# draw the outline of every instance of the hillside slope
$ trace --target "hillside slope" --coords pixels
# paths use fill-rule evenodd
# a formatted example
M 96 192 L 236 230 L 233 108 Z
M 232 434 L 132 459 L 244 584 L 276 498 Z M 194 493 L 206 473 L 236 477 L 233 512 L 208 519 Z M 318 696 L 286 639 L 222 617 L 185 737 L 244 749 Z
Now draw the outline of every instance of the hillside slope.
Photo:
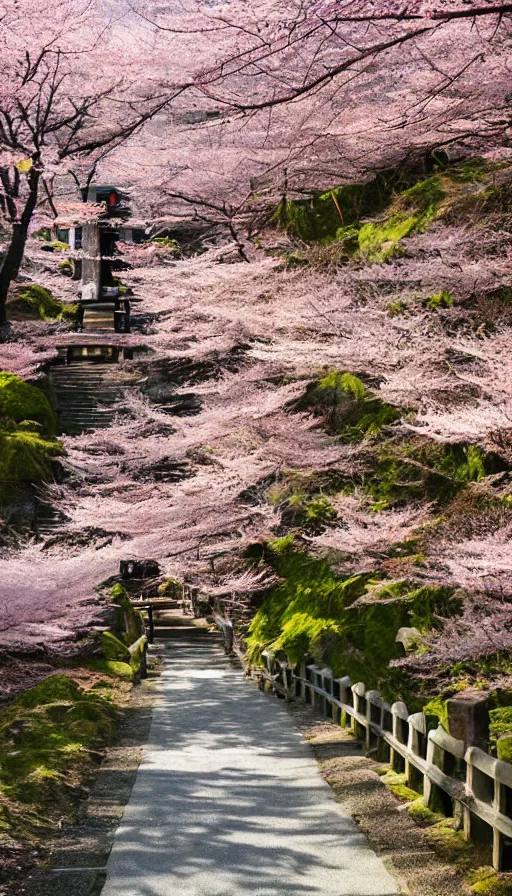
M 463 684 L 477 680 L 495 686 L 509 683 L 511 569 L 509 547 L 512 513 L 510 406 L 511 287 L 510 282 L 510 167 L 474 161 L 444 169 L 423 180 L 393 185 L 375 218 L 356 216 L 316 242 L 303 239 L 290 208 L 265 235 L 252 263 L 233 262 L 229 247 L 172 264 L 150 264 L 146 249 L 137 250 L 129 280 L 143 300 L 133 321 L 147 350 L 128 364 L 142 379 L 128 399 L 129 412 L 101 434 L 63 437 L 69 476 L 49 496 L 68 516 L 59 537 L 4 551 L 1 564 L 4 641 L 14 651 L 44 636 L 47 642 L 69 636 L 74 614 L 94 614 L 97 584 L 117 571 L 119 559 L 155 556 L 170 575 L 185 577 L 211 595 L 231 594 L 244 619 L 255 612 L 270 589 L 271 595 L 255 622 L 250 640 L 253 659 L 269 644 L 297 655 L 306 651 L 356 675 L 366 667 L 365 680 L 397 697 L 417 688 L 413 674 L 421 674 L 426 698 L 456 673 Z M 29 332 L 25 339 L 49 353 L 59 334 Z M 0 347 L 1 366 L 12 370 L 12 342 Z M 406 648 L 395 640 L 399 628 L 413 629 Z M 312 199 L 308 214 L 321 215 L 315 203 L 332 201 Z M 81 334 L 66 334 L 66 343 L 83 341 Z M 340 208 L 347 197 L 336 191 Z

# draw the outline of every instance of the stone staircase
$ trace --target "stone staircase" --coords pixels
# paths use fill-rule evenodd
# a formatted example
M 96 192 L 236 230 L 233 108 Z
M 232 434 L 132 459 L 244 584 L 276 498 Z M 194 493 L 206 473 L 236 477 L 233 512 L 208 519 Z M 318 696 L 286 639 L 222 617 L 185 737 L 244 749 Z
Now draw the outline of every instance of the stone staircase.
M 56 393 L 59 423 L 62 432 L 75 433 L 109 427 L 115 416 L 125 410 L 125 388 L 129 385 L 134 385 L 136 378 L 127 373 L 123 374 L 122 367 L 114 363 L 78 361 L 70 364 L 53 367 L 52 377 Z
M 42 536 L 51 536 L 60 534 L 64 525 L 69 520 L 64 513 L 50 504 L 42 502 L 38 502 L 36 509 L 34 528 L 37 535 Z
M 154 620 L 155 628 L 155 639 L 157 643 L 162 641 L 171 642 L 173 649 L 180 648 L 222 646 L 222 639 L 220 633 L 210 631 L 209 627 L 200 623 L 191 616 L 184 615 L 180 609 L 173 611 L 156 611 Z

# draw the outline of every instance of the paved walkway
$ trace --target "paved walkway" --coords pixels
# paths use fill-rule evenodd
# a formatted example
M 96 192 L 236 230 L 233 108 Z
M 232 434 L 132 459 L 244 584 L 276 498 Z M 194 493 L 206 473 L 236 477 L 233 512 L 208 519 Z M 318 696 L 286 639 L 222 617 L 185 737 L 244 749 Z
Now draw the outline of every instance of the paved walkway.
M 349 817 L 335 801 L 327 784 L 322 780 L 308 747 L 281 703 L 261 693 L 229 664 L 218 647 L 180 647 L 175 650 L 159 681 L 149 742 L 109 860 L 107 880 L 101 896 L 396 896 L 399 889 Z

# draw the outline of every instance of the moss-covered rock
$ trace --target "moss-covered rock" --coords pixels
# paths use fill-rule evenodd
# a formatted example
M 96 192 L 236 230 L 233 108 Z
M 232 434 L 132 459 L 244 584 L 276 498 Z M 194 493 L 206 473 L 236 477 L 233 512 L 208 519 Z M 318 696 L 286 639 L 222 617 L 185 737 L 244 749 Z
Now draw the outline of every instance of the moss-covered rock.
M 158 594 L 161 596 L 177 597 L 181 596 L 181 592 L 182 588 L 180 581 L 171 577 L 167 577 L 158 587 Z
M 105 659 L 130 663 L 130 654 L 125 644 L 110 631 L 104 631 L 101 636 L 101 641 L 102 651 Z
M 55 431 L 55 418 L 47 398 L 40 389 L 26 382 L 16 375 L 5 372 L 0 372 L 0 417 L 6 417 L 17 423 L 24 421 L 34 421 L 40 424 L 45 435 L 53 435 Z
M 500 875 L 495 872 L 488 866 L 469 875 L 469 880 L 471 892 L 480 896 L 510 896 L 512 889 L 512 882 L 509 875 Z
M 144 621 L 141 613 L 134 608 L 127 592 L 120 584 L 116 584 L 112 589 L 112 602 L 116 608 L 115 619 L 112 629 L 117 638 L 129 646 L 144 634 Z
M 86 667 L 92 671 L 101 673 L 112 678 L 118 678 L 124 681 L 131 682 L 135 679 L 135 671 L 132 667 L 131 663 L 118 660 L 110 660 L 98 658 L 87 662 Z
M 65 259 L 58 264 L 59 271 L 67 276 L 73 275 L 74 271 L 74 263 L 72 259 Z
M 20 430 L 11 432 L 0 429 L 0 482 L 36 482 L 50 478 L 53 463 L 63 452 L 62 446 L 56 441 L 45 439 L 33 432 Z
M 440 814 L 432 811 L 424 805 L 423 797 L 419 797 L 409 806 L 408 810 L 409 814 L 418 825 L 422 827 L 429 827 L 443 820 L 443 816 Z
M 26 288 L 18 291 L 16 296 L 9 300 L 9 316 L 11 320 L 33 318 L 44 320 L 72 320 L 76 317 L 77 305 L 70 305 L 59 302 L 48 289 L 37 284 L 31 284 Z
M 139 680 L 141 676 L 145 674 L 146 665 L 145 667 L 147 643 L 147 639 L 143 637 L 139 639 L 136 647 L 132 649 L 130 663 L 135 680 Z
M 402 773 L 397 773 L 390 769 L 381 778 L 386 787 L 398 798 L 408 802 L 416 803 L 420 797 L 419 793 L 415 791 L 407 785 L 406 775 Z

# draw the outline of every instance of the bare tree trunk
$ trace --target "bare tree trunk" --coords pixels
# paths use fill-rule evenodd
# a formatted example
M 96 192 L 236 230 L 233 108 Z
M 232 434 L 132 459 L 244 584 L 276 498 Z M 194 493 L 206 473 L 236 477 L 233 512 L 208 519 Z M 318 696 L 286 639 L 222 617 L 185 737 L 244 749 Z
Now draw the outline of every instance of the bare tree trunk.
M 13 224 L 11 241 L 0 268 L 0 327 L 7 325 L 7 300 L 10 284 L 18 275 L 23 259 L 28 233 L 28 228 L 37 203 L 39 179 L 39 172 L 34 170 L 30 179 L 30 192 L 23 210 L 20 221 Z
M 17 277 L 23 258 L 27 235 L 27 228 L 19 222 L 13 226 L 13 231 L 11 241 L 6 255 L 3 261 L 0 271 L 0 326 L 5 326 L 7 322 L 7 311 L 6 306 L 8 293 L 11 282 Z

